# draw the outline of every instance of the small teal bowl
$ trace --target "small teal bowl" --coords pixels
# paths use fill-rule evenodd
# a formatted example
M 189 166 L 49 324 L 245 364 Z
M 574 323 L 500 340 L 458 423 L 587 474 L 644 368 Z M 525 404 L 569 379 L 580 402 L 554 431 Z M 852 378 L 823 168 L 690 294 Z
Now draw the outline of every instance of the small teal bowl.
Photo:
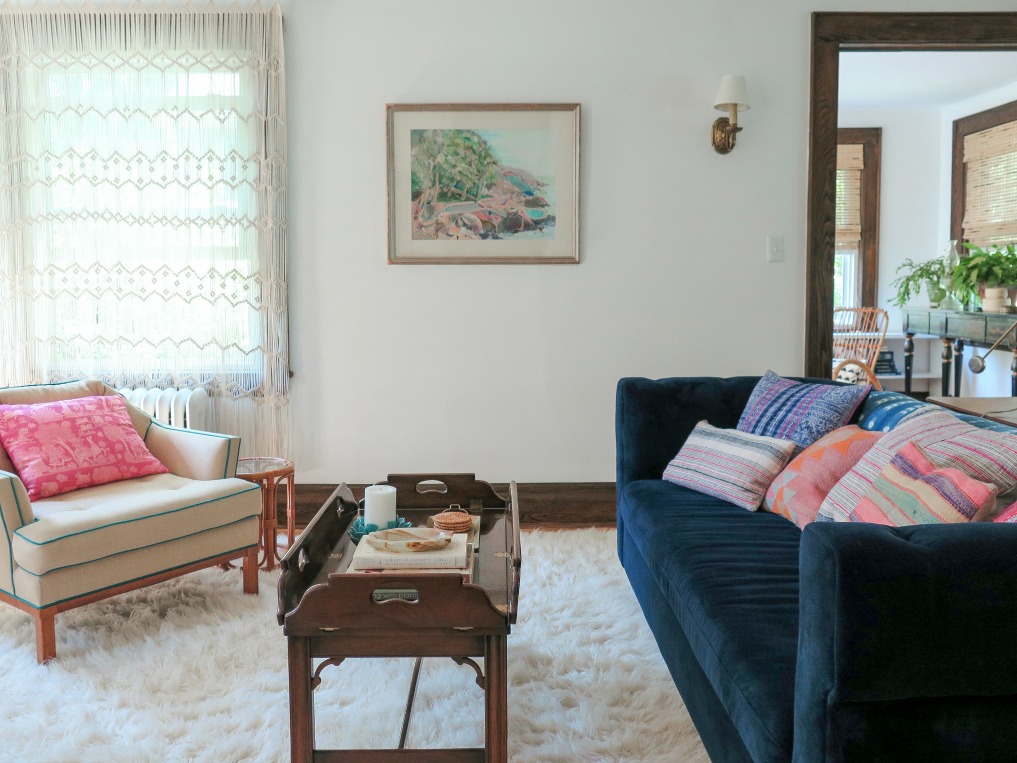
M 405 519 L 397 516 L 396 520 L 388 523 L 386 528 L 382 528 L 373 524 L 365 524 L 364 520 L 362 516 L 358 516 L 347 530 L 347 533 L 354 544 L 358 544 L 364 535 L 383 529 L 393 529 L 407 527 L 413 527 L 412 523 Z

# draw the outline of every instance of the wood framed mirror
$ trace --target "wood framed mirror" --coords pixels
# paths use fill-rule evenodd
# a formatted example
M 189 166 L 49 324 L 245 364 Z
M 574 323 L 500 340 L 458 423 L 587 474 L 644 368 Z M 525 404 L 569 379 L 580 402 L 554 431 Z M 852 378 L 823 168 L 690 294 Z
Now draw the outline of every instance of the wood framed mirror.
M 823 378 L 829 377 L 832 363 L 834 245 L 835 241 L 835 181 L 837 150 L 839 55 L 845 50 L 897 51 L 916 50 L 1017 50 L 1017 13 L 857 13 L 817 12 L 812 15 L 811 79 L 806 277 L 805 375 Z

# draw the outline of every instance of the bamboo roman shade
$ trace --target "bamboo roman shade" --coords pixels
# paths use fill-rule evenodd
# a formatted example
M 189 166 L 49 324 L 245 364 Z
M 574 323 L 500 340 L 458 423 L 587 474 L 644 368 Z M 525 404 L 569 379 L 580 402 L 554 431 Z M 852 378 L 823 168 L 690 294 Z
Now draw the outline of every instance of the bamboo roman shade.
M 839 144 L 838 149 L 836 180 L 836 248 L 843 250 L 858 250 L 861 235 L 861 178 L 864 165 L 862 144 Z
M 962 226 L 963 239 L 981 247 L 996 244 L 1006 244 L 1017 241 L 1017 121 L 1011 121 L 964 137 L 965 189 L 965 207 Z

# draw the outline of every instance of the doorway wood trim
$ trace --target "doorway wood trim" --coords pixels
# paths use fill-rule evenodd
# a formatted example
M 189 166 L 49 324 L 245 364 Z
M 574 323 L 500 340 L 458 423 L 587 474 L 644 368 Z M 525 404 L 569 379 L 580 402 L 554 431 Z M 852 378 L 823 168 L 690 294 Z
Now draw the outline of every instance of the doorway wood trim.
M 871 51 L 937 50 L 963 51 L 1017 50 L 1017 13 L 859 13 L 817 12 L 812 14 L 811 76 L 805 326 L 805 376 L 829 378 L 832 362 L 834 241 L 835 237 L 835 183 L 837 132 L 839 55 L 842 50 Z

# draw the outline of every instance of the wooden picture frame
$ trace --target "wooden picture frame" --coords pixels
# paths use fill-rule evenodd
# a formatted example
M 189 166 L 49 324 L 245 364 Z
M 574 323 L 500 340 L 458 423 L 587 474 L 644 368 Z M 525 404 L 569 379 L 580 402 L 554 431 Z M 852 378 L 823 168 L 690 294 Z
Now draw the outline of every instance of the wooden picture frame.
M 574 264 L 579 262 L 579 164 L 580 104 L 388 104 L 387 109 L 388 263 L 393 264 Z

